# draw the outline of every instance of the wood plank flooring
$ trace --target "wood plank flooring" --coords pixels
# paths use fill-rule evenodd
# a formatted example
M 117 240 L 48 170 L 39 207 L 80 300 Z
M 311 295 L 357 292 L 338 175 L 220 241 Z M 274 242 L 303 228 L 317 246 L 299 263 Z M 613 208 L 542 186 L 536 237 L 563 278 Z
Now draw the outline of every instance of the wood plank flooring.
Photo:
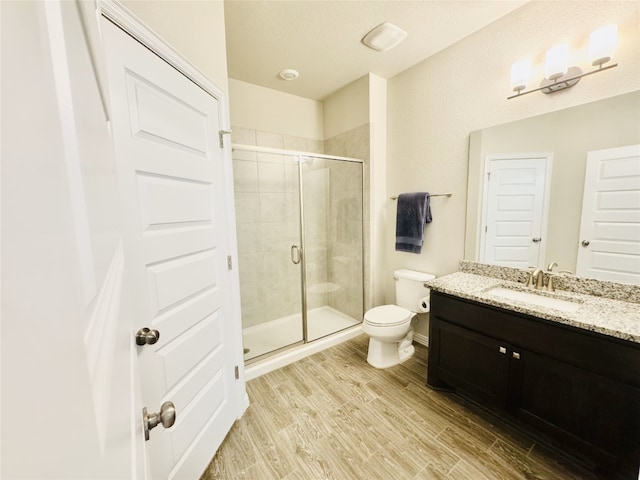
M 571 459 L 515 430 L 498 419 L 450 394 L 433 391 L 425 385 L 427 348 L 416 344 L 416 355 L 403 364 L 383 371 L 366 364 L 368 337 L 363 335 L 246 383 L 251 405 L 243 417 L 237 421 L 201 479 L 301 480 L 332 479 L 339 480 L 470 479 L 596 479 L 595 475 Z

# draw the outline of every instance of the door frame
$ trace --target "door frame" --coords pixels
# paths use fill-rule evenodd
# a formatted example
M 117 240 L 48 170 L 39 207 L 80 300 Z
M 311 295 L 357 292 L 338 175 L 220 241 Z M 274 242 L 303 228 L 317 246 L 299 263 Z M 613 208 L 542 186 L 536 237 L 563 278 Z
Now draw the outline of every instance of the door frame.
M 115 0 L 97 0 L 97 15 L 102 16 L 113 23 L 183 75 L 217 100 L 219 107 L 219 123 L 221 130 L 230 131 L 230 120 L 227 94 L 164 40 L 148 28 L 144 23 Z M 230 226 L 227 233 L 229 248 L 229 254 L 234 261 L 235 268 L 231 268 L 231 290 L 232 302 L 231 309 L 233 340 L 234 361 L 238 368 L 237 390 L 231 393 L 236 406 L 235 418 L 240 418 L 250 403 L 245 388 L 244 361 L 243 353 L 240 298 L 237 241 L 235 227 L 236 223 L 235 208 L 233 199 L 229 197 L 229 192 L 233 192 L 233 176 L 231 154 L 231 141 L 222 145 L 223 169 L 224 173 L 223 184 L 227 199 L 225 212 Z
M 537 153 L 499 154 L 486 154 L 482 160 L 483 164 L 482 168 L 483 174 L 483 178 L 481 188 L 481 194 L 482 202 L 480 224 L 477 235 L 475 258 L 482 262 L 484 257 L 485 242 L 484 227 L 486 225 L 487 215 L 489 186 L 488 182 L 489 176 L 489 169 L 491 161 L 496 160 L 517 160 L 545 159 L 545 177 L 543 197 L 543 203 L 541 223 L 541 237 L 546 240 L 540 245 L 539 256 L 543 264 L 546 257 L 546 250 L 548 235 L 549 204 L 551 185 L 551 175 L 553 163 L 553 152 L 539 152 Z

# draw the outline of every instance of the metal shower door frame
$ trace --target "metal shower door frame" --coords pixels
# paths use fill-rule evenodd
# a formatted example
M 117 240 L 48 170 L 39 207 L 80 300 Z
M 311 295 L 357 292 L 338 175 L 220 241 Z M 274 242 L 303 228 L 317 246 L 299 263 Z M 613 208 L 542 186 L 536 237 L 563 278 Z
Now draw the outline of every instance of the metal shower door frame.
M 234 149 L 279 155 L 285 155 L 296 158 L 298 170 L 299 220 L 299 234 L 300 244 L 299 248 L 300 256 L 301 292 L 301 300 L 303 336 L 303 344 L 309 344 L 308 329 L 307 300 L 305 238 L 304 202 L 303 165 L 305 159 L 317 158 L 322 159 L 342 161 L 364 164 L 363 160 L 354 158 L 330 155 L 318 153 L 295 151 L 268 147 L 264 147 L 233 143 L 232 148 Z M 364 280 L 364 255 L 361 263 L 362 277 Z M 364 238 L 362 235 L 361 240 L 361 248 L 364 254 Z M 364 288 L 362 302 L 364 307 Z M 361 181 L 363 181 L 363 172 L 361 172 Z M 364 193 L 364 184 L 361 188 Z M 361 233 L 364 234 L 364 228 Z

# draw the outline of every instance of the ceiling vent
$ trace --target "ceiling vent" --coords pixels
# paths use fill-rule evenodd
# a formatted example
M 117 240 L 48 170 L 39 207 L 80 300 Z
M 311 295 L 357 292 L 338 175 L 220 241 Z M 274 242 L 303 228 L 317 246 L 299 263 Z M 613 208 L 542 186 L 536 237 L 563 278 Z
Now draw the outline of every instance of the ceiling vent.
M 362 43 L 375 50 L 385 52 L 396 46 L 406 38 L 407 32 L 392 23 L 384 23 L 379 25 L 366 34 L 362 39 Z

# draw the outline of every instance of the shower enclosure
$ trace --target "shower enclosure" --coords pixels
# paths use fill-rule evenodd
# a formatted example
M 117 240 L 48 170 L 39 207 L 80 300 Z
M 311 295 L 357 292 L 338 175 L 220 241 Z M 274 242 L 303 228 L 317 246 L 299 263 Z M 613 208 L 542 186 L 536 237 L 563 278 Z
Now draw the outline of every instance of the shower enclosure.
M 242 307 L 243 337 L 246 361 L 293 345 L 307 343 L 361 323 L 363 314 L 363 166 L 360 160 L 313 153 L 303 153 L 255 146 L 233 145 L 234 182 Z

